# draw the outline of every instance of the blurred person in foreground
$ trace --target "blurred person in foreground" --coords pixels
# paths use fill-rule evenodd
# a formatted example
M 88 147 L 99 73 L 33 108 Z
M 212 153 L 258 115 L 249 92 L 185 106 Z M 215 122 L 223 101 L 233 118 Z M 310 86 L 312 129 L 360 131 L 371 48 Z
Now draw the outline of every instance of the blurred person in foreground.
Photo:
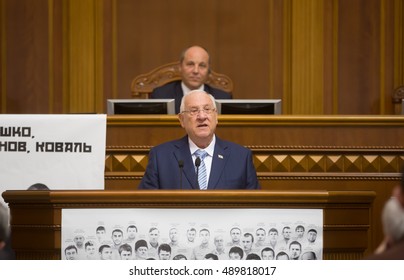
M 384 239 L 374 253 L 366 258 L 370 260 L 404 260 L 404 169 L 402 169 L 401 178 L 401 183 L 393 189 L 393 195 L 385 204 L 382 213 L 382 222 L 384 234 Z
M 11 260 L 15 259 L 15 254 L 11 247 L 10 232 L 10 228 L 9 224 L 10 216 L 7 208 L 1 203 L 0 204 L 0 260 Z

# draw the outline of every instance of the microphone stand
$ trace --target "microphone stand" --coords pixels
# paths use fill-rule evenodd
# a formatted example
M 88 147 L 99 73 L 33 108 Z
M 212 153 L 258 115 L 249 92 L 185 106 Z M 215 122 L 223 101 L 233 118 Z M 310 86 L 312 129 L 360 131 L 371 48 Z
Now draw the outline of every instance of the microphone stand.
M 182 190 L 182 176 L 184 164 L 183 160 L 179 160 L 178 162 L 180 173 L 180 190 Z
M 198 179 L 199 173 L 199 167 L 201 163 L 201 160 L 198 156 L 195 161 L 195 165 L 197 170 L 196 171 L 196 179 L 198 180 L 196 180 L 198 188 L 200 188 Z

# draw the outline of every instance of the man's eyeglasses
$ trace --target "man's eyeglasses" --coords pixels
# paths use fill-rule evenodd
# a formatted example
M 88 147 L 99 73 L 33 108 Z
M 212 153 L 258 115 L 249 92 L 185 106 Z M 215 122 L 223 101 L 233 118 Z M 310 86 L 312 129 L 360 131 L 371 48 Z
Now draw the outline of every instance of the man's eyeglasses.
M 180 113 L 186 113 L 190 115 L 190 116 L 194 116 L 199 114 L 199 112 L 203 112 L 208 115 L 212 114 L 212 113 L 217 110 L 214 108 L 203 108 L 201 109 L 197 108 L 193 108 L 189 110 L 185 110 Z

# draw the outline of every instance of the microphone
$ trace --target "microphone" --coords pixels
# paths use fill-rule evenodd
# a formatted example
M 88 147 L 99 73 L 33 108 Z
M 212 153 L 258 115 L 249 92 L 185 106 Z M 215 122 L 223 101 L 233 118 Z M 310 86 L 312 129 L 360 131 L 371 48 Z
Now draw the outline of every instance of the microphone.
M 198 188 L 200 188 L 199 185 L 198 177 L 199 175 L 199 167 L 201 163 L 201 161 L 200 157 L 197 157 L 195 161 L 195 165 L 197 170 L 196 171 L 197 184 Z
M 182 190 L 182 176 L 184 164 L 183 160 L 179 160 L 178 163 L 179 168 L 180 172 L 180 190 Z

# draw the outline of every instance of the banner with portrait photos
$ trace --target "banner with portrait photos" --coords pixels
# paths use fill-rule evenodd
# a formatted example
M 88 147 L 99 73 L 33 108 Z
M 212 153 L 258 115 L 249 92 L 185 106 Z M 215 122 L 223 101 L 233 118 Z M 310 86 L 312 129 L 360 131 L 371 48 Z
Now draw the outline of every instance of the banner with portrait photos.
M 148 260 L 192 260 L 215 259 L 221 260 L 258 259 L 266 260 L 277 259 L 297 260 L 304 259 L 321 260 L 323 251 L 323 209 L 317 209 L 171 209 L 155 209 L 138 208 L 134 209 L 62 209 L 62 239 L 61 253 L 62 259 L 72 260 L 77 259 L 87 259 L 106 260 L 111 259 Z

